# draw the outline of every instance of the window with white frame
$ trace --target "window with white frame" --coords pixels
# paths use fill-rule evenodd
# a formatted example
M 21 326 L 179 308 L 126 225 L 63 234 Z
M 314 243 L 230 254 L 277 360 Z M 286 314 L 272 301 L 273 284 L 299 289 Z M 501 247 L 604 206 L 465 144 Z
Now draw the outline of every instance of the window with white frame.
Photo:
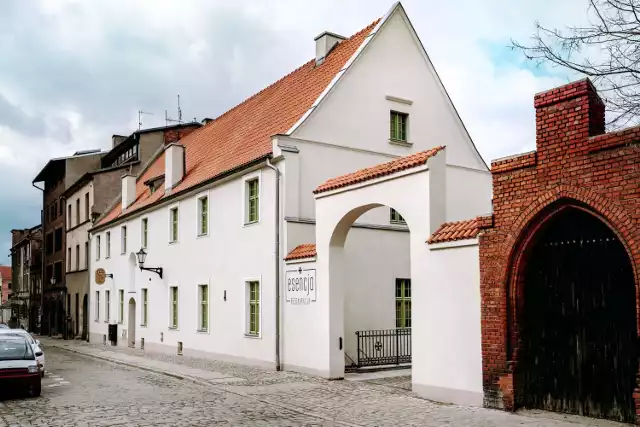
M 105 290 L 105 322 L 109 322 L 110 320 L 110 292 L 109 290 Z
M 259 204 L 260 188 L 259 179 L 260 178 L 256 177 L 245 181 L 245 224 L 249 224 L 254 223 L 259 221 Z
M 84 268 L 87 269 L 88 269 L 89 265 L 89 243 L 90 242 L 86 241 L 84 250 L 85 252 L 85 256 L 84 261 L 85 259 Z
M 170 208 L 170 212 L 169 219 L 170 217 L 169 243 L 175 243 L 178 241 L 179 231 L 179 211 L 177 206 Z
M 247 334 L 258 336 L 260 333 L 260 286 L 259 281 L 246 281 L 248 310 L 247 312 L 248 316 L 247 323 Z
M 107 231 L 106 234 L 106 258 L 109 258 L 110 256 L 110 250 L 111 244 L 110 246 L 111 240 L 111 235 L 109 231 Z
M 178 319 L 179 321 L 178 314 L 179 316 L 178 310 L 179 306 L 178 305 L 179 301 L 178 300 L 178 286 L 171 286 L 169 290 L 170 290 L 170 320 L 169 324 L 170 328 L 178 328 Z
M 199 310 L 199 324 L 198 331 L 208 331 L 209 310 L 208 306 L 209 294 L 208 289 L 208 285 L 204 284 L 198 286 Z
M 142 309 L 141 318 L 142 316 L 141 322 L 141 326 L 147 326 L 148 312 L 148 290 L 144 287 L 142 290 L 141 288 Z
M 119 293 L 119 319 L 118 319 L 120 324 L 124 323 L 124 290 L 120 288 Z
M 203 196 L 198 198 L 198 235 L 200 236 L 208 234 L 208 209 L 209 211 L 208 204 L 208 196 Z
M 141 244 L 142 248 L 147 248 L 148 238 L 148 218 L 142 218 L 141 223 Z
M 76 245 L 76 252 L 75 267 L 76 271 L 80 270 L 80 245 Z
M 96 260 L 100 260 L 101 252 L 101 237 L 102 236 L 98 235 L 96 237 Z
M 69 272 L 71 271 L 72 261 L 72 251 L 71 247 L 68 248 L 67 261 L 67 271 Z
M 397 224 L 406 225 L 406 222 L 404 218 L 399 213 L 399 212 L 392 208 L 390 208 L 390 222 L 393 224 Z
M 100 293 L 101 292 L 97 291 L 95 293 L 95 321 L 98 322 L 100 317 Z
M 407 142 L 407 131 L 408 115 L 409 114 L 395 111 L 390 111 L 390 140 L 398 141 Z
M 125 254 L 127 250 L 127 228 L 126 226 L 122 226 L 121 229 L 121 254 Z

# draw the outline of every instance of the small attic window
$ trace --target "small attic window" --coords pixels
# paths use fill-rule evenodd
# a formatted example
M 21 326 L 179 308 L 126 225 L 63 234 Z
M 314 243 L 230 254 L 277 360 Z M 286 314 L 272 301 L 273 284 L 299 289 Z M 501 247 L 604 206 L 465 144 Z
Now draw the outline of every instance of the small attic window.
M 164 182 L 164 174 L 150 179 L 144 182 L 144 183 L 149 189 L 151 194 L 153 194 Z

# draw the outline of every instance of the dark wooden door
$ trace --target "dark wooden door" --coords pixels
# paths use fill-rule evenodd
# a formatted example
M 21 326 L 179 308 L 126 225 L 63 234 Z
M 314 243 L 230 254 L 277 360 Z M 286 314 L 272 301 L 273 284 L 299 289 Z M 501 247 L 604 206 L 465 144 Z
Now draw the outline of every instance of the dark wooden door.
M 630 422 L 635 422 L 635 405 L 632 397 L 637 369 L 636 347 L 636 295 L 632 268 L 625 249 L 614 233 L 596 217 L 577 209 L 569 209 L 558 214 L 542 231 L 529 255 L 525 277 L 522 311 L 520 319 L 520 360 L 516 368 L 520 385 L 516 384 L 520 392 L 519 401 L 527 407 Z

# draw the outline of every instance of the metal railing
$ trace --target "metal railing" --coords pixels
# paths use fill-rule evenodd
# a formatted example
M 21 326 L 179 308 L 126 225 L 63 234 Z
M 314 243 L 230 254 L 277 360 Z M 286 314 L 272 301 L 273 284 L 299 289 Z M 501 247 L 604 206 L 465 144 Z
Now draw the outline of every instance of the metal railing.
M 411 328 L 396 328 L 398 329 L 356 331 L 357 341 L 357 367 L 362 367 L 411 363 Z

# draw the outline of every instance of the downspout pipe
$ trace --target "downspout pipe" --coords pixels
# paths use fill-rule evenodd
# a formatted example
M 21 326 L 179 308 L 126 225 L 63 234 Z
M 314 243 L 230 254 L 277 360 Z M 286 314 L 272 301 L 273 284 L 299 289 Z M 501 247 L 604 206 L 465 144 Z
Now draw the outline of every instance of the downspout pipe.
M 275 353 L 276 371 L 281 371 L 280 350 L 280 257 L 280 178 L 281 174 L 278 168 L 272 164 L 268 157 L 266 160 L 266 166 L 274 171 L 276 179 L 275 194 L 275 234 L 274 249 L 275 295 Z
M 39 188 L 36 184 L 32 182 L 32 186 L 38 190 L 42 191 L 43 197 L 43 209 L 41 209 L 41 223 L 42 233 L 41 256 L 41 273 L 40 296 L 40 321 L 39 334 L 42 335 L 44 322 L 44 298 L 45 276 L 45 244 L 44 221 L 45 217 L 44 212 L 44 188 Z

